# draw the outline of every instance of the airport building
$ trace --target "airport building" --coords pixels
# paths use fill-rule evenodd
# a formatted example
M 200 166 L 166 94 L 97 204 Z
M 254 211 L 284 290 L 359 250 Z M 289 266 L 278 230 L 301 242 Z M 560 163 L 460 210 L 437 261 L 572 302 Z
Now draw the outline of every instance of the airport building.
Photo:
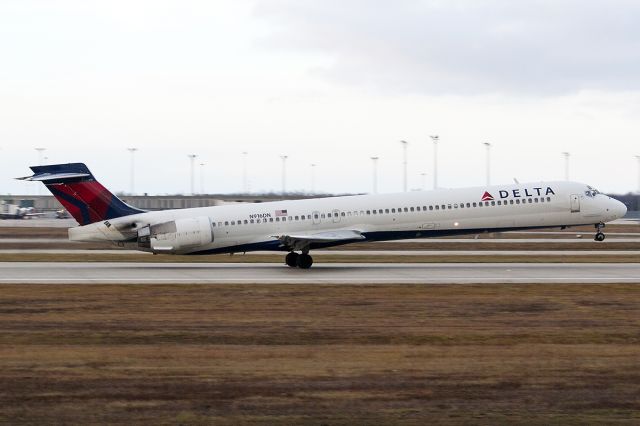
M 135 207 L 146 210 L 159 210 L 204 207 L 235 203 L 258 203 L 281 200 L 314 198 L 332 196 L 325 194 L 320 195 L 302 194 L 217 194 L 188 196 L 184 195 L 160 195 L 156 196 L 140 195 L 133 196 L 118 194 L 118 198 Z M 63 209 L 60 203 L 51 195 L 3 195 L 0 199 L 8 204 L 13 204 L 23 207 L 31 207 L 40 212 L 57 211 Z
M 159 195 L 155 196 L 141 195 L 132 196 L 120 194 L 117 195 L 127 203 L 135 207 L 146 210 L 159 210 L 204 207 L 235 203 L 259 203 L 273 201 L 293 199 L 302 199 L 334 196 L 327 194 L 318 195 L 306 194 L 283 194 L 217 194 L 188 196 L 184 195 Z M 0 200 L 8 204 L 13 204 L 23 207 L 32 207 L 39 212 L 58 211 L 64 209 L 52 195 L 7 195 L 0 196 Z M 627 194 L 625 195 L 610 195 L 616 199 L 622 201 L 628 208 L 628 217 L 640 218 L 640 194 Z

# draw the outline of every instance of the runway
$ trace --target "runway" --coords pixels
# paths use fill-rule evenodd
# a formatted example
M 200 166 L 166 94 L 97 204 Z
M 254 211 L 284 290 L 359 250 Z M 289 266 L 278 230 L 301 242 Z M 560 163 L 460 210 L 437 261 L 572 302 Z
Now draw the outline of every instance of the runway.
M 137 263 L 0 263 L 0 284 L 187 284 L 191 283 L 210 284 L 420 284 L 561 283 L 640 283 L 640 263 L 628 264 L 584 264 L 468 263 L 444 264 L 364 264 L 358 263 L 336 264 L 319 264 L 308 270 L 293 269 L 279 264 L 251 263 L 213 264 L 193 264 L 177 263 L 159 264 Z

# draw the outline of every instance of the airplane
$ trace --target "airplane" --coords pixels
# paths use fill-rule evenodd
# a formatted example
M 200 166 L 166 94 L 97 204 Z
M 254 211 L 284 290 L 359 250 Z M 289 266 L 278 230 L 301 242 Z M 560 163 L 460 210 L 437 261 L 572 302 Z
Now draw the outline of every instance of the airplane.
M 423 238 L 560 227 L 595 225 L 595 241 L 604 241 L 604 223 L 623 217 L 627 210 L 624 204 L 603 194 L 587 184 L 563 181 L 384 194 L 346 196 L 156 211 L 145 211 L 126 204 L 100 184 L 84 163 L 31 166 L 34 175 L 17 179 L 42 182 L 81 226 L 69 229 L 69 240 L 86 242 L 109 241 L 120 247 L 161 254 L 200 255 L 226 253 L 230 254 L 264 250 L 288 252 L 285 258 L 286 266 L 308 269 L 313 265 L 311 250 L 359 242 Z

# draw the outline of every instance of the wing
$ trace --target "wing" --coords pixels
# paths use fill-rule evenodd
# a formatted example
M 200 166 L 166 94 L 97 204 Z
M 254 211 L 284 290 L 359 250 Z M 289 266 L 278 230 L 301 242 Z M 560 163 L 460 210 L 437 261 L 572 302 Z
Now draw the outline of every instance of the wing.
M 316 233 L 288 235 L 274 235 L 273 237 L 277 239 L 285 246 L 289 247 L 294 250 L 301 250 L 307 248 L 313 243 L 322 243 L 343 242 L 364 240 L 365 238 L 359 231 L 353 230 L 337 230 L 335 231 L 328 231 Z

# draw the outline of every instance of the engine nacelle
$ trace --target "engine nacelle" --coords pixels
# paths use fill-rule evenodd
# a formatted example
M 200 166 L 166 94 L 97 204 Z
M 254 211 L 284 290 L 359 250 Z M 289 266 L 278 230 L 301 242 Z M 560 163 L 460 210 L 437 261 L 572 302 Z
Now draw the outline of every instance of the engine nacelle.
M 188 253 L 199 247 L 205 246 L 213 242 L 214 239 L 212 226 L 209 217 L 201 217 L 177 220 L 149 226 L 139 229 L 138 234 L 138 244 L 140 248 L 146 249 L 155 253 Z

